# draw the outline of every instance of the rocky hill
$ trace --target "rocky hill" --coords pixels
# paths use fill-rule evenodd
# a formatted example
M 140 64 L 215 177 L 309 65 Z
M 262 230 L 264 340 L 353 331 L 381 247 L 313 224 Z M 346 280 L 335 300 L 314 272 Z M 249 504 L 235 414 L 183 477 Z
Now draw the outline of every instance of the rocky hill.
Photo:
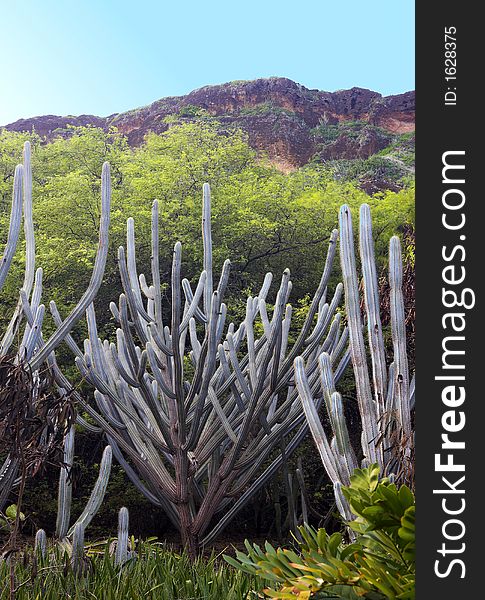
M 270 78 L 251 81 L 238 81 L 200 88 L 184 96 L 164 98 L 144 107 L 106 117 L 87 115 L 62 117 L 49 115 L 19 120 L 4 127 L 10 131 L 35 131 L 48 139 L 60 135 L 69 135 L 68 125 L 91 125 L 107 129 L 113 125 L 127 136 L 129 143 L 134 146 L 141 144 L 148 131 L 163 132 L 174 123 L 206 118 L 217 118 L 223 128 L 237 127 L 247 132 L 251 146 L 263 153 L 280 169 L 289 171 L 311 162 L 324 162 L 344 160 L 367 159 L 405 137 L 408 144 L 415 125 L 415 93 L 412 91 L 398 95 L 384 97 L 378 93 L 360 88 L 331 92 L 312 90 L 285 78 Z M 401 161 L 400 157 L 392 156 L 393 161 Z

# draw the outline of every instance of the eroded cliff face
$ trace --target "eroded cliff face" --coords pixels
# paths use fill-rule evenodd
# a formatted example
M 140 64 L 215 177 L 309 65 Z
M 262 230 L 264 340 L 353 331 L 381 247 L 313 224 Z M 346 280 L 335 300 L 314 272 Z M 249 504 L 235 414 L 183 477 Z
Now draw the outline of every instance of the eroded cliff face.
M 379 151 L 386 145 L 386 139 L 380 130 L 393 134 L 414 132 L 415 116 L 415 92 L 385 97 L 375 92 L 360 88 L 331 92 L 311 90 L 286 78 L 269 78 L 207 86 L 193 91 L 185 96 L 164 98 L 145 107 L 103 118 L 91 115 L 60 117 L 49 115 L 20 120 L 4 127 L 13 131 L 29 131 L 34 128 L 38 134 L 50 139 L 58 135 L 69 135 L 68 125 L 91 125 L 107 129 L 113 125 L 127 136 L 130 146 L 140 145 L 148 132 L 162 132 L 168 130 L 167 116 L 176 115 L 180 121 L 197 121 L 199 111 L 218 119 L 225 128 L 238 127 L 247 132 L 250 145 L 265 155 L 280 169 L 288 171 L 304 165 L 315 157 L 322 160 L 366 158 Z M 356 121 L 369 126 L 361 128 L 360 136 L 349 136 L 345 125 Z M 327 130 L 332 130 L 335 137 L 329 144 L 325 137 Z

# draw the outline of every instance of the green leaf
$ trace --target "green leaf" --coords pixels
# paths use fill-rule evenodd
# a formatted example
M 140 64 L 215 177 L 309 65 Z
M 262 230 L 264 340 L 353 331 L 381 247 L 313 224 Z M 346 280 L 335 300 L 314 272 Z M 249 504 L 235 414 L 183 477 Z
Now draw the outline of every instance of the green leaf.
M 15 504 L 11 504 L 13 505 L 8 506 L 5 512 L 5 516 L 6 515 L 8 519 L 12 520 L 12 521 L 16 519 L 17 515 L 17 505 Z M 19 516 L 20 520 L 23 521 L 25 520 L 25 515 L 21 512 L 20 511 Z

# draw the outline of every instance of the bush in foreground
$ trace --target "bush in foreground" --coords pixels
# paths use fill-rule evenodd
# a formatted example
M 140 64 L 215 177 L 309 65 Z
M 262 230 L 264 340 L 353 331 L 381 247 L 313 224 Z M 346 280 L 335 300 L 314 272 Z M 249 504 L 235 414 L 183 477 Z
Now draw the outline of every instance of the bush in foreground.
M 257 545 L 246 542 L 247 554 L 236 552 L 236 559 L 225 556 L 226 561 L 247 574 L 258 576 L 270 581 L 272 588 L 264 590 L 269 597 L 281 599 L 336 598 L 355 599 L 360 597 L 376 600 L 392 599 L 409 600 L 414 599 L 415 577 L 415 503 L 413 493 L 404 485 L 399 488 L 387 478 L 379 480 L 379 468 L 375 464 L 365 469 L 355 469 L 350 486 L 342 489 L 356 518 L 346 524 L 358 535 L 353 543 L 344 545 L 341 533 L 328 534 L 324 529 L 316 530 L 306 525 L 299 528 L 302 539 L 299 553 L 289 549 L 275 548 L 266 542 L 265 552 Z

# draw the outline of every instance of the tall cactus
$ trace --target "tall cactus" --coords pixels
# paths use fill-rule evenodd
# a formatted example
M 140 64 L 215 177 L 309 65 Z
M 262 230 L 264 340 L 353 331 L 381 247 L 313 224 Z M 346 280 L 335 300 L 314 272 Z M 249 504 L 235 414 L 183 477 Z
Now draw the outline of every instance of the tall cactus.
M 411 409 L 414 384 L 409 382 L 402 283 L 402 261 L 399 237 L 395 236 L 390 240 L 389 265 L 391 323 L 394 357 L 392 363 L 386 367 L 384 340 L 380 315 L 380 307 L 370 211 L 368 204 L 363 204 L 360 209 L 360 254 L 363 276 L 363 290 L 367 328 L 367 346 L 364 336 L 351 214 L 348 205 L 340 208 L 340 251 L 345 297 L 345 306 L 349 332 L 350 350 L 356 386 L 357 399 L 362 425 L 361 444 L 362 466 L 377 461 L 385 474 L 395 470 L 405 477 L 408 470 L 413 443 L 411 423 Z M 350 518 L 347 504 L 340 490 L 341 484 L 348 485 L 353 470 L 360 465 L 350 441 L 341 396 L 336 390 L 331 365 L 331 355 L 324 351 L 317 360 L 326 409 L 333 435 L 330 441 L 319 419 L 313 394 L 309 382 L 314 365 L 305 364 L 303 356 L 295 359 L 295 381 L 309 426 L 326 471 L 333 483 L 338 508 L 345 518 Z M 400 452 L 392 452 L 397 439 Z M 369 354 L 372 367 L 370 376 L 367 360 Z
M 338 285 L 329 304 L 325 299 L 336 248 L 337 231 L 331 235 L 325 268 L 305 322 L 293 345 L 289 345 L 292 310 L 288 303 L 291 287 L 289 270 L 283 273 L 271 315 L 266 301 L 273 277 L 268 272 L 257 296 L 247 298 L 245 318 L 237 327 L 233 322 L 226 326 L 227 306 L 223 301 L 230 273 L 230 262 L 226 259 L 218 282 L 214 282 L 212 252 L 210 188 L 206 183 L 203 188 L 202 235 L 204 252 L 203 269 L 194 289 L 189 281 L 181 278 L 182 250 L 180 243 L 175 244 L 173 253 L 170 314 L 167 318 L 162 301 L 159 267 L 158 201 L 154 202 L 152 212 L 152 233 L 151 286 L 143 274 L 138 275 L 135 248 L 134 221 L 127 219 L 127 249 L 120 247 L 118 253 L 120 274 L 124 291 L 110 307 L 117 324 L 116 343 L 99 339 L 94 307 L 90 305 L 86 313 L 89 337 L 84 343 L 84 353 L 69 334 L 65 339 L 74 354 L 81 373 L 95 388 L 96 410 L 77 396 L 79 403 L 105 433 L 116 457 L 130 478 L 150 501 L 163 508 L 182 535 L 183 543 L 194 557 L 200 544 L 209 543 L 251 498 L 277 471 L 282 461 L 281 454 L 268 463 L 273 449 L 286 437 L 286 455 L 290 455 L 304 438 L 307 428 L 293 380 L 293 360 L 301 354 L 310 368 L 310 389 L 319 388 L 317 358 L 322 351 L 329 352 L 337 381 L 350 358 L 346 349 L 346 333 L 337 310 L 343 287 Z M 60 370 L 54 369 L 58 384 L 68 390 L 69 383 Z M 188 360 L 194 375 L 186 381 Z M 263 326 L 261 336 L 254 324 L 259 320 Z
M 49 340 L 44 341 L 41 332 L 44 308 L 40 302 L 42 291 L 42 269 L 35 270 L 35 243 L 32 210 L 32 180 L 30 143 L 26 141 L 23 152 L 24 164 L 16 167 L 14 179 L 14 189 L 9 231 L 6 246 L 0 262 L 0 290 L 1 290 L 13 258 L 19 237 L 23 208 L 26 245 L 24 282 L 20 291 L 18 303 L 10 322 L 0 343 L 0 356 L 6 355 L 17 337 L 23 317 L 26 322 L 21 346 L 18 350 L 18 361 L 23 360 L 27 357 L 31 369 L 35 370 L 45 361 L 53 360 L 53 352 L 79 320 L 84 316 L 85 311 L 94 299 L 101 284 L 107 259 L 110 216 L 111 190 L 110 168 L 108 163 L 104 163 L 102 171 L 101 214 L 98 246 L 93 271 L 89 285 L 78 303 L 53 334 Z
M 104 163 L 102 172 L 101 209 L 99 240 L 92 276 L 88 287 L 78 303 L 68 316 L 60 322 L 58 328 L 46 342 L 41 332 L 46 307 L 41 302 L 43 273 L 41 268 L 35 269 L 35 243 L 32 204 L 32 179 L 30 142 L 25 142 L 23 152 L 23 165 L 18 165 L 15 170 L 12 207 L 7 241 L 3 255 L 0 259 L 0 292 L 4 283 L 15 253 L 20 234 L 23 213 L 25 241 L 25 270 L 23 283 L 19 293 L 19 299 L 4 333 L 0 340 L 0 357 L 13 356 L 15 364 L 23 364 L 33 375 L 34 385 L 40 384 L 42 376 L 37 371 L 44 361 L 55 374 L 57 367 L 54 351 L 83 316 L 87 307 L 92 303 L 101 283 L 107 257 L 111 194 L 110 172 L 108 163 Z M 14 451 L 9 448 L 7 457 L 0 469 L 0 509 L 5 501 L 17 478 L 19 460 Z M 57 423 L 57 428 L 60 432 L 64 427 L 64 423 Z M 54 304 L 50 309 L 57 312 Z M 64 390 L 60 389 L 60 394 L 64 395 Z M 20 343 L 15 346 L 17 339 Z

